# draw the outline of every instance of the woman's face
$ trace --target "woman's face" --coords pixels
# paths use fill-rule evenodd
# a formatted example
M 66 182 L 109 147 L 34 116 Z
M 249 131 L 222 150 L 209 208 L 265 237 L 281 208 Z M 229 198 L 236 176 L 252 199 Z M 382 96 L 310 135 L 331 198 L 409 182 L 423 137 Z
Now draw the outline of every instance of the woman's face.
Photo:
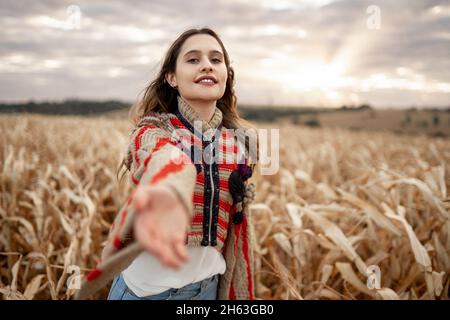
M 172 86 L 176 85 L 181 96 L 187 100 L 193 101 L 197 100 L 208 101 L 217 101 L 222 97 L 225 91 L 227 78 L 227 70 L 222 50 L 220 45 L 215 38 L 209 35 L 201 34 L 190 36 L 182 46 L 176 62 L 176 69 L 175 74 L 168 74 L 167 80 Z

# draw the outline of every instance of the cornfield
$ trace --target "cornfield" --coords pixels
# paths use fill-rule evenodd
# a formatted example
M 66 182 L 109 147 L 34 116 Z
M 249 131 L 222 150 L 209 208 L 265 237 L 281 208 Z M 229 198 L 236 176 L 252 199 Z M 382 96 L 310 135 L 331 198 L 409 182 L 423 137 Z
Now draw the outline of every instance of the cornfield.
M 277 174 L 268 176 L 257 173 L 252 179 L 257 184 L 256 198 L 251 207 L 256 243 L 256 294 L 259 299 L 449 299 L 450 221 L 448 190 L 450 183 L 450 140 L 419 135 L 403 136 L 385 132 L 350 131 L 336 128 L 311 128 L 282 125 L 280 131 L 280 165 Z M 1 165 L 0 188 L 0 292 L 3 299 L 71 299 L 76 291 L 71 285 L 76 269 L 83 275 L 96 265 L 113 218 L 131 190 L 129 180 L 119 186 L 116 170 L 124 150 L 131 126 L 126 120 L 105 118 L 55 117 L 32 115 L 4 115 L 0 117 Z M 104 288 L 92 298 L 105 299 L 110 288 Z

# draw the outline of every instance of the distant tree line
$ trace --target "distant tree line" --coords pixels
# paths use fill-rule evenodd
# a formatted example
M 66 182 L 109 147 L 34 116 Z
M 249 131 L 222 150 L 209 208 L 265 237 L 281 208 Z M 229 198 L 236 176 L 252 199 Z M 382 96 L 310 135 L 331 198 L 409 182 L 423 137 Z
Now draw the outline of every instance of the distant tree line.
M 0 103 L 0 113 L 14 113 L 19 112 L 36 113 L 54 115 L 98 115 L 113 111 L 125 111 L 130 108 L 131 103 L 114 100 L 102 101 L 92 101 L 71 99 L 60 102 L 41 102 L 37 103 L 33 101 L 25 103 L 16 103 L 14 104 Z M 299 122 L 300 116 L 307 115 L 315 115 L 320 112 L 343 111 L 368 111 L 374 113 L 374 109 L 368 104 L 363 104 L 353 107 L 343 106 L 338 109 L 331 109 L 311 107 L 297 107 L 275 106 L 271 107 L 239 106 L 239 113 L 242 117 L 251 121 L 258 121 L 271 122 L 276 121 L 281 118 L 290 118 L 295 122 Z M 432 111 L 443 111 L 450 112 L 450 107 L 447 109 L 426 109 Z M 314 126 L 321 126 L 315 120 L 307 125 Z M 411 108 L 407 111 L 412 112 L 417 110 L 416 108 Z M 407 117 L 404 124 L 408 124 L 410 121 Z M 438 123 L 439 119 L 434 119 L 434 125 Z
M 358 111 L 369 110 L 373 110 L 372 106 L 368 104 L 361 104 L 360 106 L 354 107 L 349 107 L 345 105 L 344 105 L 338 110 L 341 111 Z
M 260 108 L 240 106 L 239 111 L 240 116 L 246 119 L 256 121 L 271 122 L 275 121 L 280 118 L 287 118 L 291 117 L 295 119 L 302 115 L 311 114 L 315 114 L 320 111 L 325 111 L 312 108 L 303 108 L 281 107 L 258 107 Z
M 101 101 L 66 100 L 62 102 L 41 102 L 37 103 L 32 101 L 26 103 L 6 104 L 0 104 L 0 113 L 13 113 L 22 112 L 55 115 L 98 115 L 113 111 L 125 111 L 129 109 L 132 104 L 114 100 L 106 101 Z M 244 118 L 250 120 L 271 122 L 281 118 L 298 116 L 302 114 L 315 114 L 323 109 L 313 108 L 273 107 L 261 107 L 239 106 L 239 114 Z
M 90 115 L 99 114 L 112 111 L 126 110 L 131 104 L 115 100 L 103 101 L 92 101 L 70 100 L 66 100 L 62 102 L 44 102 L 36 103 L 32 101 L 26 103 L 6 104 L 0 104 L 0 112 L 7 113 L 25 112 L 30 113 L 48 114 L 57 115 Z

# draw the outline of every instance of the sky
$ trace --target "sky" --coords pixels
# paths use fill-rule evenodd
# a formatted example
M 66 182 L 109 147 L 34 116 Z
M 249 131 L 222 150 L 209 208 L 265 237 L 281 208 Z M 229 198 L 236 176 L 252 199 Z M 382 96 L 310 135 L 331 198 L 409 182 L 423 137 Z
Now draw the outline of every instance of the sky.
M 368 103 L 375 107 L 408 108 L 450 107 L 450 0 L 370 0 L 246 0 L 191 1 L 175 0 L 84 1 L 46 0 L 36 1 L 0 0 L 0 102 L 59 101 L 66 99 L 115 99 L 132 102 L 139 98 L 146 85 L 153 79 L 170 44 L 185 30 L 194 27 L 210 27 L 220 35 L 230 56 L 236 79 L 235 89 L 239 104 L 327 107 Z

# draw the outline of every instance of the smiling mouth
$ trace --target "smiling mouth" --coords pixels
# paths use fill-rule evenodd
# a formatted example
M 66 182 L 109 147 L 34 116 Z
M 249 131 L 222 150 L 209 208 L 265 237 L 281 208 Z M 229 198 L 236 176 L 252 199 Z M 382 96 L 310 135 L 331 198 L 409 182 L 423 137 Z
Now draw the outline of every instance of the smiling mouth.
M 203 79 L 205 80 L 202 80 L 198 82 L 195 83 L 198 84 L 206 86 L 212 86 L 216 84 L 213 80 L 207 79 Z

